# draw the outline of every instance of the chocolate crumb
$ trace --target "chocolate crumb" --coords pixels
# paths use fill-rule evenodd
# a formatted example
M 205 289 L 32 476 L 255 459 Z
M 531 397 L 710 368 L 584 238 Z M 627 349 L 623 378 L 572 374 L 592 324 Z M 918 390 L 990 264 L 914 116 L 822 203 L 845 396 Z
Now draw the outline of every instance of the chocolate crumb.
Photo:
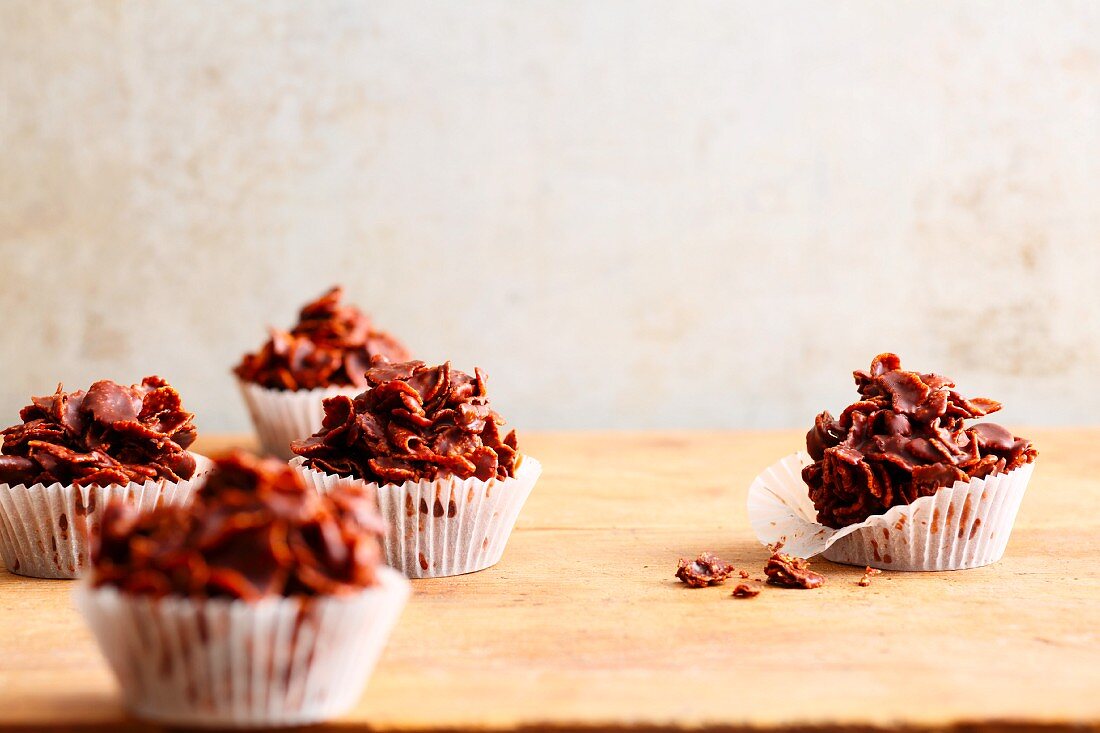
M 731 595 L 736 598 L 753 598 L 760 594 L 760 589 L 753 588 L 745 584 L 738 584 L 733 590 Z
M 768 560 L 765 566 L 764 571 L 768 578 L 767 582 L 772 585 L 789 588 L 813 589 L 822 586 L 825 578 L 820 574 L 810 570 L 808 561 L 803 558 L 798 558 L 780 552 L 782 545 L 777 543 L 772 549 L 772 555 Z
M 866 587 L 870 585 L 872 577 L 882 574 L 881 570 L 867 566 L 863 575 L 857 583 L 860 587 Z
M 734 567 L 708 552 L 704 552 L 692 562 L 681 558 L 675 576 L 690 587 L 697 588 L 721 584 L 735 571 Z

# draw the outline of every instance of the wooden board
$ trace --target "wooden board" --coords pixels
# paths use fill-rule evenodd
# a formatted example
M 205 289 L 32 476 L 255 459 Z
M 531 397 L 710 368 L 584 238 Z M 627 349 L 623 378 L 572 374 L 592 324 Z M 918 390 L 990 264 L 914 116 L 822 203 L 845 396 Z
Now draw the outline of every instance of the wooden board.
M 1100 430 L 1030 431 L 1042 454 L 1005 558 L 994 567 L 950 573 L 882 575 L 868 589 L 856 586 L 859 570 L 817 561 L 828 582 L 817 591 L 769 589 L 753 600 L 733 600 L 728 586 L 691 591 L 672 579 L 677 557 L 709 549 L 758 575 L 766 555 L 746 524 L 745 489 L 759 469 L 800 445 L 799 433 L 544 434 L 524 436 L 526 449 L 546 467 L 499 566 L 470 576 L 416 582 L 412 599 L 357 710 L 334 727 L 383 731 L 664 727 L 715 729 L 802 727 L 997 727 L 1003 725 L 1100 726 Z M 29 580 L 0 573 L 0 725 L 27 729 L 142 728 L 125 717 L 112 679 L 70 604 L 70 582 Z M 207 439 L 197 447 L 210 453 L 236 441 Z

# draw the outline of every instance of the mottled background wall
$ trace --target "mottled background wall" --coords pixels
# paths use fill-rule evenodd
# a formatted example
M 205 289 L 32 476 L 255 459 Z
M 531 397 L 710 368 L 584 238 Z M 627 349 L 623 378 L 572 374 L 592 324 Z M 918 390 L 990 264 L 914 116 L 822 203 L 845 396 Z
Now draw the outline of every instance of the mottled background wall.
M 176 382 L 206 430 L 242 430 L 247 422 L 228 371 L 243 349 L 259 345 L 267 323 L 290 325 L 298 304 L 336 282 L 424 356 L 488 369 L 497 406 L 520 428 L 797 426 L 852 396 L 849 373 L 883 349 L 896 349 L 910 365 L 952 374 L 971 392 L 1004 399 L 1012 423 L 1096 423 L 1100 395 L 1100 3 L 418 2 L 52 2 L 8 0 L 0 4 L 0 420 L 8 425 L 28 395 L 105 377 L 131 381 L 155 371 Z

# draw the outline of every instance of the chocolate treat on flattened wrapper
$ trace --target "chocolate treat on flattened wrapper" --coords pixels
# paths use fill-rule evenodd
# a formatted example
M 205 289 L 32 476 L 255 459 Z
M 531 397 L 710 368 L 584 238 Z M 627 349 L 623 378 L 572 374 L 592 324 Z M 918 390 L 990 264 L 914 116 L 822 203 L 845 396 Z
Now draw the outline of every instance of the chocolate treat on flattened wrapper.
M 394 363 L 378 357 L 366 375 L 370 389 L 353 398 L 338 396 L 324 401 L 325 416 L 320 430 L 308 439 L 294 442 L 293 448 L 299 457 L 291 462 L 321 493 L 347 482 L 362 482 L 375 488 L 388 529 L 385 540 L 386 561 L 413 577 L 442 577 L 481 570 L 498 562 L 524 502 L 542 470 L 537 460 L 519 452 L 515 432 L 503 433 L 503 419 L 490 406 L 484 372 L 475 368 L 473 376 L 444 364 L 431 367 L 419 361 Z
M 783 458 L 760 474 L 749 488 L 749 519 L 759 539 L 766 544 L 783 542 L 788 551 L 802 558 L 820 554 L 835 562 L 893 570 L 950 570 L 984 566 L 1002 558 L 1016 517 L 1038 455 L 1032 443 L 983 418 L 1002 407 L 991 399 L 963 397 L 950 379 L 939 375 L 903 370 L 896 354 L 884 353 L 874 359 L 869 370 L 854 372 L 859 399 L 843 410 L 837 419 L 827 412 L 820 413 L 806 439 L 807 451 Z
M 36 397 L 20 413 L 21 422 L 4 430 L 0 461 L 0 554 L 10 571 L 34 577 L 75 578 L 88 561 L 90 532 L 98 525 L 106 504 L 115 497 L 142 511 L 163 504 L 185 504 L 210 465 L 208 460 L 187 450 L 197 436 L 192 414 L 183 409 L 179 394 L 160 377 L 151 376 L 130 387 L 106 380 L 96 382 L 87 390 L 65 392 L 60 385 L 52 396 Z
M 282 462 L 236 453 L 220 459 L 190 508 L 163 507 L 141 514 L 120 503 L 112 503 L 106 512 L 90 575 L 77 586 L 76 603 L 119 681 L 127 708 L 140 717 L 171 725 L 230 727 L 272 727 L 320 722 L 342 714 L 359 700 L 373 667 L 409 596 L 409 582 L 399 573 L 381 564 L 381 523 L 370 492 L 348 487 L 321 496 L 305 485 L 298 474 Z
M 966 419 L 981 418 L 1001 409 L 1000 403 L 984 398 L 967 399 L 954 390 L 954 382 L 943 376 L 902 370 L 897 355 L 886 353 L 875 358 L 868 372 L 854 372 L 860 399 L 846 408 L 837 420 L 827 411 L 818 415 L 807 437 L 807 450 L 814 462 L 802 471 L 821 523 L 834 529 L 859 522 L 897 505 L 905 505 L 959 481 L 1005 473 L 1033 461 L 1037 454 L 1031 443 L 992 423 L 965 424 Z

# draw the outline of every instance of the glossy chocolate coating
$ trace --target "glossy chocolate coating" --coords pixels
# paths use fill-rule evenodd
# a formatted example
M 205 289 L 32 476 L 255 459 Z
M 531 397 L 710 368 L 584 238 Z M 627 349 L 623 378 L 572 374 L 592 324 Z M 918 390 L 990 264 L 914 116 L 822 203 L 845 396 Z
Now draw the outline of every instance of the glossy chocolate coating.
M 325 415 L 321 431 L 292 445 L 294 452 L 306 458 L 307 466 L 332 474 L 351 476 L 382 484 L 452 476 L 485 480 L 514 476 L 517 448 L 514 430 L 502 437 L 500 427 L 504 421 L 491 408 L 486 394 L 485 375 L 477 368 L 473 377 L 446 364 L 430 367 L 419 361 L 391 363 L 379 357 L 365 375 L 372 388 L 352 399 L 340 395 L 324 401 Z
M 196 467 L 195 460 L 186 450 L 197 437 L 192 414 L 183 410 L 178 392 L 159 377 L 149 376 L 139 385 L 128 387 L 106 380 L 96 382 L 86 391 L 64 392 L 60 384 L 53 395 L 31 398 L 32 403 L 20 411 L 21 423 L 3 430 L 3 444 L 0 459 L 0 483 L 19 484 L 54 483 L 103 486 L 162 479 L 172 481 L 192 478 Z
M 983 398 L 966 399 L 953 389 L 956 384 L 946 377 L 902 370 L 898 356 L 886 352 L 875 358 L 868 372 L 854 372 L 859 398 L 835 419 L 828 411 L 819 414 L 807 436 L 807 449 L 814 462 L 802 471 L 820 523 L 836 528 L 859 522 L 899 504 L 908 504 L 955 482 L 1010 471 L 1034 460 L 1037 454 L 1032 444 L 994 423 L 978 423 L 968 427 L 964 421 L 985 416 L 1002 408 L 998 402 Z
M 379 540 L 384 530 L 371 493 L 361 489 L 341 488 L 322 496 L 306 486 L 298 473 L 279 460 L 258 458 L 238 452 L 218 460 L 207 482 L 197 493 L 191 506 L 164 506 L 143 514 L 129 504 L 114 501 L 105 510 L 100 534 L 92 549 L 93 584 L 115 586 L 126 593 L 257 600 L 267 596 L 306 596 L 347 594 L 374 584 L 381 555 Z
M 258 352 L 246 354 L 233 372 L 241 379 L 267 388 L 283 390 L 304 390 L 336 386 L 367 386 L 364 374 L 375 355 L 402 361 L 410 356 L 406 347 L 391 335 L 374 327 L 370 318 L 354 306 L 342 303 L 343 288 L 334 287 L 319 298 L 303 307 L 297 324 L 288 332 L 271 329 L 269 339 Z

